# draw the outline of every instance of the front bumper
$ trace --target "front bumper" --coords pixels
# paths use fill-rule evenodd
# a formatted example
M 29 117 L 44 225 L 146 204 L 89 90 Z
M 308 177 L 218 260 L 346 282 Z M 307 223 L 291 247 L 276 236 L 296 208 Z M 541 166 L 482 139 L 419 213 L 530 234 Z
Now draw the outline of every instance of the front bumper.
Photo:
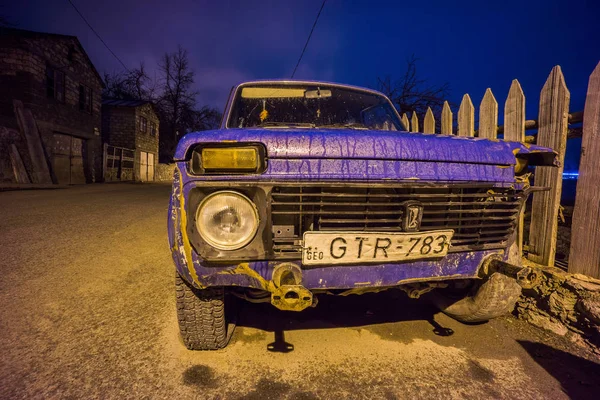
M 368 265 L 337 266 L 303 269 L 302 284 L 305 288 L 313 290 L 320 289 L 347 289 L 363 287 L 389 287 L 413 282 L 469 278 L 476 278 L 480 267 L 484 260 L 494 254 L 503 255 L 503 250 L 489 250 L 466 253 L 453 253 L 449 254 L 441 260 L 403 263 Z M 272 291 L 274 287 L 272 282 L 273 270 L 282 262 L 263 261 L 242 263 L 230 265 L 205 266 L 196 253 L 192 252 L 191 264 L 187 262 L 185 255 L 173 251 L 173 258 L 178 272 L 197 287 L 222 286 L 238 286 Z M 293 263 L 301 268 L 301 263 Z
M 412 282 L 470 278 L 477 278 L 479 269 L 485 259 L 493 255 L 505 260 L 505 249 L 491 249 L 452 253 L 441 259 L 398 263 L 367 265 L 349 265 L 303 268 L 299 260 L 286 260 L 285 263 L 293 263 L 302 270 L 302 285 L 309 290 L 328 289 L 341 289 L 390 287 Z M 273 273 L 276 267 L 282 264 L 283 260 L 207 263 L 191 244 L 188 234 L 186 207 L 188 189 L 184 190 L 180 174 L 176 173 L 169 207 L 168 234 L 173 260 L 180 275 L 196 287 L 201 288 L 212 286 L 236 286 L 266 290 L 272 292 L 275 288 L 273 281 Z

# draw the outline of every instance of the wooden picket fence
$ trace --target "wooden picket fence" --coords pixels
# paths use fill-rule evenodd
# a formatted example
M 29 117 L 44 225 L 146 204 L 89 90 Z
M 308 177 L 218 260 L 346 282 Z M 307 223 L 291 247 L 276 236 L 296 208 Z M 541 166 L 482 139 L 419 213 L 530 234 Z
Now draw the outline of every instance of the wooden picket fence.
M 475 108 L 469 94 L 464 94 L 458 111 L 456 128 L 458 136 L 478 137 L 497 140 L 499 132 L 503 134 L 502 140 L 534 143 L 551 148 L 558 152 L 560 167 L 535 167 L 535 186 L 549 187 L 550 191 L 534 193 L 531 214 L 528 256 L 530 260 L 546 266 L 554 266 L 555 259 L 563 169 L 567 138 L 583 134 L 582 152 L 573 218 L 570 256 L 568 266 L 569 272 L 600 278 L 600 62 L 590 76 L 584 112 L 569 113 L 570 95 L 560 66 L 554 66 L 541 91 L 538 116 L 537 120 L 525 120 L 525 95 L 518 80 L 513 80 L 504 105 L 504 126 L 498 126 L 498 103 L 490 88 L 487 89 L 479 106 L 478 130 L 475 130 Z M 419 129 L 419 116 L 413 112 L 410 121 L 406 113 L 401 118 L 406 129 L 412 132 L 436 133 L 436 122 L 432 110 L 428 109 L 423 119 L 423 128 Z M 442 107 L 440 134 L 454 135 L 453 113 L 447 100 Z M 522 253 L 524 219 L 522 210 L 518 233 L 519 259 Z M 569 129 L 569 122 L 575 123 L 583 121 L 583 130 Z M 530 129 L 537 129 L 537 136 L 526 136 L 525 132 Z

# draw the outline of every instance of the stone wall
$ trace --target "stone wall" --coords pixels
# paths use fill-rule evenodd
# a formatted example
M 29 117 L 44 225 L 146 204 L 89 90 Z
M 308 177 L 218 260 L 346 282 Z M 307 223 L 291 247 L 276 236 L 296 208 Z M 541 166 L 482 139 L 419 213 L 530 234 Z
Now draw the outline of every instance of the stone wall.
M 136 118 L 135 116 L 136 124 L 135 136 L 136 148 L 136 165 L 139 165 L 140 161 L 141 151 L 154 154 L 155 174 L 155 181 L 156 179 L 156 166 L 158 163 L 158 149 L 159 135 L 158 131 L 159 127 L 159 123 L 158 118 L 150 104 L 145 104 L 135 108 L 136 112 Z M 141 117 L 146 118 L 146 131 L 142 132 L 140 129 L 141 126 L 140 121 Z M 154 134 L 151 133 L 151 121 L 157 126 Z M 135 170 L 136 180 L 142 180 L 139 176 L 139 168 Z
M 112 146 L 122 147 L 132 149 L 136 149 L 136 131 L 137 127 L 136 118 L 136 112 L 134 107 L 106 106 L 102 106 L 102 123 L 103 135 L 105 142 Z
M 48 151 L 54 133 L 69 134 L 83 139 L 87 142 L 84 147 L 86 179 L 89 182 L 100 180 L 102 175 L 102 145 L 100 136 L 101 122 L 100 116 L 102 81 L 93 68 L 76 38 L 62 35 L 52 35 L 16 30 L 0 31 L 0 85 L 2 92 L 0 99 L 0 125 L 9 130 L 18 128 L 13 108 L 13 100 L 21 100 L 26 108 L 31 109 L 41 135 L 42 140 Z M 64 101 L 59 101 L 47 96 L 46 87 L 46 69 L 48 65 L 65 73 Z M 81 111 L 79 105 L 79 87 L 80 83 L 92 89 L 92 111 Z M 23 147 L 23 138 L 18 138 L 15 143 L 23 159 L 26 169 L 32 167 L 27 154 Z M 0 138 L 0 158 L 6 158 L 5 147 L 10 139 Z M 4 172 L 1 179 L 7 179 Z
M 23 156 L 29 153 L 26 141 L 23 135 L 16 129 L 0 126 L 0 183 L 15 183 L 15 178 L 10 157 L 10 148 L 11 144 L 15 144 L 17 150 L 22 156 L 22 160 L 30 179 L 31 179 L 31 172 L 33 168 L 30 157 Z
M 157 116 L 150 104 L 145 104 L 135 108 L 135 112 L 137 127 L 135 135 L 136 149 L 141 151 L 154 153 L 156 158 L 158 154 L 159 133 L 158 135 L 159 121 Z M 146 118 L 147 124 L 146 132 L 141 132 L 139 128 L 140 126 L 140 117 Z M 150 132 L 151 121 L 156 125 L 156 131 L 154 135 Z
M 153 153 L 154 157 L 154 161 L 155 167 L 158 162 L 158 147 L 159 139 L 158 135 L 159 124 L 159 120 L 151 104 L 148 103 L 139 105 L 135 105 L 135 101 L 130 102 L 124 101 L 123 104 L 116 105 L 112 104 L 105 104 L 102 108 L 102 126 L 104 139 L 109 145 L 131 149 L 135 149 L 135 162 L 134 175 L 133 179 L 137 181 L 141 180 L 139 167 L 141 163 L 141 152 Z M 146 118 L 146 130 L 142 132 L 141 118 Z M 155 123 L 155 131 L 153 135 L 151 130 L 151 123 Z
M 175 163 L 168 164 L 162 163 L 156 164 L 155 177 L 155 181 L 168 182 L 172 181 L 174 172 L 176 165 Z

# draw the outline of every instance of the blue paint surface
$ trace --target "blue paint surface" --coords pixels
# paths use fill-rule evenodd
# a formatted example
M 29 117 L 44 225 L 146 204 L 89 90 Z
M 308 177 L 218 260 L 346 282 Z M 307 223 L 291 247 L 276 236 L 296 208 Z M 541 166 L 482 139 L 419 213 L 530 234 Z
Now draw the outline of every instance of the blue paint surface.
M 451 163 L 419 161 L 360 160 L 322 159 L 296 159 L 288 160 L 277 159 L 269 161 L 266 171 L 261 174 L 214 176 L 204 176 L 202 181 L 263 181 L 282 180 L 313 181 L 359 181 L 374 182 L 383 180 L 387 182 L 402 181 L 435 181 L 444 182 L 467 181 L 483 181 L 510 184 L 514 184 L 514 170 L 512 166 L 500 168 L 498 166 L 482 164 Z M 186 182 L 198 178 L 186 174 Z
M 392 286 L 413 280 L 452 278 L 471 278 L 476 276 L 483 259 L 492 254 L 503 254 L 503 250 L 489 250 L 460 253 L 451 253 L 441 259 L 370 265 L 349 265 L 329 267 L 313 267 L 303 268 L 303 285 L 310 289 L 344 289 L 358 287 L 381 287 Z M 194 282 L 188 268 L 188 260 L 183 250 L 183 242 L 184 238 L 181 234 L 181 204 L 179 203 L 180 179 L 188 180 L 183 168 L 182 173 L 176 172 L 169 206 L 168 223 L 169 242 L 175 266 L 182 277 L 197 286 L 240 286 L 260 289 L 262 286 L 258 280 L 246 274 L 234 274 L 230 272 L 239 265 L 235 263 L 216 266 L 204 262 L 200 255 L 192 248 L 191 261 L 199 282 Z M 249 261 L 248 266 L 266 280 L 270 280 L 274 267 L 281 261 Z M 190 181 L 183 186 L 183 198 L 187 199 L 191 189 L 195 187 L 194 181 Z M 178 167 L 184 168 L 185 163 L 181 162 Z M 299 260 L 295 262 L 302 268 Z
M 452 253 L 441 259 L 437 260 L 417 261 L 412 262 L 366 265 L 352 265 L 303 268 L 303 286 L 309 289 L 347 289 L 357 287 L 380 287 L 395 286 L 411 280 L 416 280 L 450 278 L 472 278 L 476 277 L 481 263 L 487 256 L 499 253 L 498 249 L 465 253 Z M 247 275 L 230 273 L 237 265 L 214 267 L 204 266 L 196 254 L 194 258 L 198 261 L 194 263 L 201 285 L 206 286 L 228 286 L 233 285 L 260 289 L 262 287 L 257 280 Z M 248 263 L 249 267 L 257 272 L 266 280 L 270 280 L 275 266 L 281 262 L 258 261 Z M 301 263 L 297 262 L 298 266 L 302 268 Z
M 512 187 L 520 191 L 526 183 L 516 181 L 514 167 L 517 162 L 516 155 L 540 153 L 553 153 L 551 149 L 519 143 L 443 135 L 388 131 L 344 129 L 275 129 L 253 128 L 249 129 L 224 129 L 191 133 L 181 138 L 175 154 L 179 170 L 176 174 L 169 209 L 169 241 L 177 270 L 186 280 L 197 286 L 236 286 L 262 288 L 261 279 L 246 273 L 233 273 L 238 263 L 212 265 L 205 262 L 193 248 L 190 256 L 183 251 L 185 236 L 181 234 L 181 208 L 179 190 L 187 205 L 190 192 L 198 182 L 211 182 L 211 186 L 227 186 L 231 181 L 256 182 L 350 182 L 383 183 L 398 182 L 461 183 L 486 182 L 491 187 Z M 483 259 L 492 254 L 504 254 L 503 249 L 449 254 L 441 259 L 385 264 L 302 268 L 299 261 L 295 261 L 303 270 L 303 285 L 310 289 L 344 289 L 358 287 L 379 287 L 392 286 L 416 280 L 475 277 Z M 198 144 L 226 142 L 233 146 L 237 143 L 262 143 L 266 149 L 267 166 L 264 172 L 257 174 L 238 174 L 191 176 L 187 170 L 187 161 L 194 146 Z M 275 266 L 282 261 L 262 261 L 250 260 L 247 266 L 265 280 L 270 280 Z M 195 283 L 192 279 L 189 266 L 198 278 Z M 194 210 L 187 210 L 191 216 Z
M 534 145 L 528 146 L 518 142 L 493 141 L 485 139 L 460 137 L 451 135 L 428 134 L 390 131 L 381 131 L 342 129 L 276 129 L 254 128 L 252 129 L 226 129 L 191 133 L 184 136 L 179 143 L 174 156 L 175 160 L 185 160 L 194 145 L 202 143 L 217 143 L 225 141 L 262 143 L 266 147 L 268 159 L 355 159 L 468 163 L 507 166 L 516 164 L 514 153 L 517 149 L 520 154 L 535 152 L 553 152 L 546 148 Z

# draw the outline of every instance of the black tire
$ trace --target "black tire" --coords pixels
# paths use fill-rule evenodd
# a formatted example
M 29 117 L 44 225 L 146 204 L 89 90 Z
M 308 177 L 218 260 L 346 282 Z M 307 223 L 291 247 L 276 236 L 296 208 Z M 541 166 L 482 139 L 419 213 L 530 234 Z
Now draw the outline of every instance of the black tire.
M 216 288 L 196 289 L 189 284 L 176 272 L 176 297 L 177 311 L 180 333 L 186 347 L 191 350 L 215 350 L 223 348 L 227 345 L 229 338 L 227 334 L 227 322 L 225 316 L 225 300 L 224 289 L 220 287 Z
M 512 312 L 521 293 L 521 288 L 514 279 L 500 273 L 493 273 L 488 279 L 479 284 L 475 284 L 473 288 L 464 296 L 449 295 L 448 291 L 438 291 L 432 292 L 431 298 L 433 302 L 442 312 L 455 319 L 462 322 L 473 323 L 486 321 Z

